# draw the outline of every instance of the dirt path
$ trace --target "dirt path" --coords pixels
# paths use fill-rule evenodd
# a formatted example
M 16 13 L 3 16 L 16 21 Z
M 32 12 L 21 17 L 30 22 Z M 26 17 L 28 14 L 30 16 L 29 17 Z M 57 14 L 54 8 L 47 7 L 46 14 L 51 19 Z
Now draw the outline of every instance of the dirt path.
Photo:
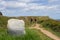
M 55 35 L 52 33 L 48 31 L 41 27 L 38 27 L 41 25 L 37 24 L 36 25 L 32 25 L 34 26 L 30 28 L 34 28 L 40 30 L 42 33 L 55 40 L 60 40 L 60 38 Z

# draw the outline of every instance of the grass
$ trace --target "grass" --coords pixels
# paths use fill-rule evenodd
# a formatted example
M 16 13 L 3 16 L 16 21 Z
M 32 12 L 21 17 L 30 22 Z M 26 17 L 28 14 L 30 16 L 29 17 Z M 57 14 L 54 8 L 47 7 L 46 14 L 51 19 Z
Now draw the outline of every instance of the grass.
M 36 30 L 36 29 L 28 29 L 28 27 L 30 27 L 33 23 L 31 23 L 28 25 L 28 23 L 26 24 L 27 27 L 26 27 L 26 35 L 17 37 L 17 36 L 12 36 L 12 35 L 10 35 L 7 33 L 7 29 L 6 28 L 7 26 L 6 27 L 8 19 L 10 19 L 10 17 L 4 17 L 4 16 L 0 16 L 0 40 L 53 40 L 45 35 L 46 35 L 39 31 L 39 30 Z M 28 19 L 28 18 L 27 18 Z M 29 21 L 29 20 L 28 21 Z
M 26 31 L 26 35 L 22 36 L 17 36 L 19 37 L 10 35 L 7 33 L 7 29 L 0 28 L 0 40 L 53 40 L 42 33 L 38 30 L 34 29 L 28 29 L 27 27 Z

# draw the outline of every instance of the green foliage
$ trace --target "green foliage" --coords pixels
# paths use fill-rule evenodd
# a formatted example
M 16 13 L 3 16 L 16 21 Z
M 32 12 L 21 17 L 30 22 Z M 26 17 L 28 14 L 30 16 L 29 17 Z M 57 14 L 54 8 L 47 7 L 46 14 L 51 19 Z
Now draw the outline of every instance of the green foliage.
M 26 17 L 22 17 L 20 18 L 21 17 L 17 17 L 15 18 L 17 19 L 23 19 L 25 22 L 27 27 L 26 28 L 26 35 L 17 37 L 18 36 L 13 36 L 7 33 L 7 22 L 10 18 L 14 18 L 16 17 L 11 17 L 0 16 L 0 40 L 52 40 L 52 39 L 48 37 L 39 31 L 35 29 L 29 29 L 27 28 L 33 24 L 33 22 L 30 22 L 30 18 L 28 17 L 24 18 Z M 33 16 L 33 18 L 34 18 L 34 17 Z
M 43 25 L 45 27 L 51 28 L 51 29 L 55 31 L 60 32 L 60 22 L 52 19 L 47 19 L 49 20 L 40 20 L 39 23 Z
M 40 18 L 42 19 L 38 21 L 39 24 L 43 24 L 41 25 L 46 29 L 59 37 L 60 37 L 60 21 L 54 20 L 49 18 L 47 19 L 43 18 L 45 19 Z
M 9 18 L 5 16 L 0 16 L 0 27 L 4 27 L 5 28 L 7 24 L 7 21 Z
M 22 36 L 13 36 L 7 33 L 7 29 L 5 29 L 1 28 L 0 31 L 0 40 L 52 40 L 52 39 L 48 37 L 39 31 L 35 29 L 30 29 L 26 28 L 26 35 Z

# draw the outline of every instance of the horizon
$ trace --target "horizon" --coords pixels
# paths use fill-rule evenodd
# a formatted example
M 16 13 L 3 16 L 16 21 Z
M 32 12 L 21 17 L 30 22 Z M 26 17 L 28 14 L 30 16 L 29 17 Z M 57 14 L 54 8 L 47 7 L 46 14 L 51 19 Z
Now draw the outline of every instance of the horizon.
M 60 0 L 0 0 L 0 10 L 3 14 L 5 16 L 17 16 L 15 17 L 20 16 L 49 16 L 51 18 L 56 19 L 60 19 Z

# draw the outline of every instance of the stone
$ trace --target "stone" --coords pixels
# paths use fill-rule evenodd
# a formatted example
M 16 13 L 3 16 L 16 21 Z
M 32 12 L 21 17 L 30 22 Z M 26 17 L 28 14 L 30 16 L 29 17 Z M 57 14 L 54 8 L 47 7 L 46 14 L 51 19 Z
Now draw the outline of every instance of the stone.
M 25 22 L 23 20 L 15 19 L 9 19 L 8 22 L 7 26 L 8 30 L 8 33 L 12 35 L 25 35 L 26 34 L 25 29 Z

